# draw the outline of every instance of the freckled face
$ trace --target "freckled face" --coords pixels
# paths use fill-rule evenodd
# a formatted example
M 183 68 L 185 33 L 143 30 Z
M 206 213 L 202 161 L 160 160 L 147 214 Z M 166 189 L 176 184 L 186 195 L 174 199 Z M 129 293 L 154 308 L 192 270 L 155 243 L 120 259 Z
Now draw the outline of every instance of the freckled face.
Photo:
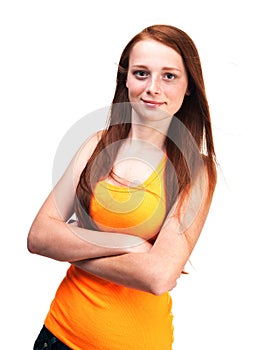
M 135 111 L 139 116 L 143 116 L 149 118 L 157 118 L 158 114 L 162 111 L 172 116 L 180 109 L 187 91 L 188 83 L 187 75 L 182 58 L 176 51 L 169 47 L 154 40 L 143 40 L 135 44 L 130 54 L 129 61 L 129 65 L 127 77 L 127 84 L 129 100 L 132 104 Z

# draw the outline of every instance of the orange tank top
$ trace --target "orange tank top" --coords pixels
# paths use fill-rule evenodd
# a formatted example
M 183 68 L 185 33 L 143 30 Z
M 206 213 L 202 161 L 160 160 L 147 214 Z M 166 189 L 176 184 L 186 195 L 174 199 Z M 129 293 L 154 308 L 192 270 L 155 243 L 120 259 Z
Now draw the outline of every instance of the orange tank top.
M 173 332 L 171 308 L 172 304 L 171 298 L 168 292 L 158 296 L 145 292 L 115 284 L 89 274 L 76 267 L 71 265 L 57 291 L 45 321 L 46 327 L 62 341 L 73 350 L 171 350 L 173 339 Z M 140 236 L 146 239 L 151 239 L 158 233 L 165 217 L 165 206 L 164 173 L 166 158 L 165 156 L 148 179 L 139 186 L 126 187 L 113 185 L 105 180 L 101 181 L 96 185 L 90 208 L 90 213 L 100 230 L 105 231 L 126 233 Z

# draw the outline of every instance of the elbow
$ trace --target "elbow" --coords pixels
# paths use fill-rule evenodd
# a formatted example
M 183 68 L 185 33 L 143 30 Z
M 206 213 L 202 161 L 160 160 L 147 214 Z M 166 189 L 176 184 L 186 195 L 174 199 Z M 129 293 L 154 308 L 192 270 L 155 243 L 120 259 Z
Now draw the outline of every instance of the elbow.
M 27 248 L 30 253 L 34 254 L 38 254 L 39 250 L 38 252 L 38 246 L 36 242 L 36 241 L 33 236 L 32 231 L 30 231 L 27 239 Z
M 171 283 L 164 283 L 166 284 L 161 283 L 153 285 L 150 292 L 152 292 L 150 293 L 156 296 L 159 296 L 165 293 L 170 291 L 177 286 L 177 282 L 176 280 Z
M 42 255 L 43 247 L 42 239 L 40 239 L 40 235 L 38 233 L 36 228 L 32 225 L 27 238 L 27 248 L 29 252 L 33 254 L 37 254 Z
M 162 273 L 158 273 L 156 276 L 150 279 L 149 290 L 150 288 L 150 293 L 154 295 L 159 296 L 171 290 L 176 287 L 177 283 L 177 278 L 178 280 L 179 276 L 175 276 L 171 274 Z

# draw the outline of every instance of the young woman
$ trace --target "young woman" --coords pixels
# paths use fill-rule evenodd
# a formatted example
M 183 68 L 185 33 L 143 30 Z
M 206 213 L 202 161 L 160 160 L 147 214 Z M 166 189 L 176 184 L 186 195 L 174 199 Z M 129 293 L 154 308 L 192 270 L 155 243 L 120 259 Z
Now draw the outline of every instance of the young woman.
M 31 227 L 28 238 L 28 248 L 31 252 L 71 264 L 57 291 L 40 333 L 33 349 L 116 350 L 171 350 L 173 341 L 173 333 L 170 290 L 174 288 L 199 237 L 208 214 L 216 182 L 215 156 L 210 117 L 199 56 L 196 48 L 190 37 L 180 29 L 166 25 L 155 25 L 147 28 L 132 38 L 122 53 L 117 74 L 117 84 L 106 130 L 97 133 L 85 142 L 39 211 Z M 76 225 L 67 223 L 74 213 L 78 216 Z

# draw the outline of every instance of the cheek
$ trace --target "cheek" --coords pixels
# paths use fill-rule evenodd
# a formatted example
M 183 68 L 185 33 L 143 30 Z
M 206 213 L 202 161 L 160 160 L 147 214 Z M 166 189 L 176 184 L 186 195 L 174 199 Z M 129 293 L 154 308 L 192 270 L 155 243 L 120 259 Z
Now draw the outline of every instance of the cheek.
M 166 96 L 168 100 L 168 104 L 167 106 L 169 113 L 174 114 L 178 112 L 182 105 L 185 97 L 185 89 L 174 90 L 173 88 L 173 90 L 169 90 L 166 92 Z
M 126 82 L 127 89 L 128 87 L 128 92 L 129 96 L 134 96 L 134 97 L 139 95 L 144 91 L 145 87 L 145 86 L 144 82 L 131 79 L 128 79 L 127 84 Z
M 184 99 L 186 92 L 187 87 L 182 86 L 182 87 L 175 88 L 169 89 L 166 90 L 165 93 L 168 99 L 172 102 L 178 103 L 182 103 Z

